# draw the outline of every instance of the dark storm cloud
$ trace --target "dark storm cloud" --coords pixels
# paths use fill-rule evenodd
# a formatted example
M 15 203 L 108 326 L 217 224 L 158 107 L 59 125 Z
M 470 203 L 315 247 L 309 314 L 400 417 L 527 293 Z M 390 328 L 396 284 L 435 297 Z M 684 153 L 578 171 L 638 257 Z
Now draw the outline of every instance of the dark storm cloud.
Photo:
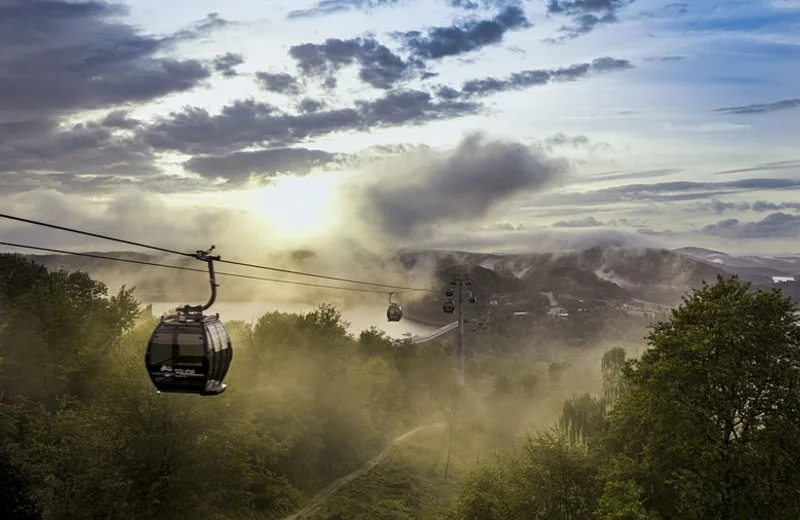
M 617 14 L 624 7 L 630 4 L 635 0 L 547 0 L 547 13 L 551 15 L 566 16 L 571 17 L 572 25 L 564 26 L 559 30 L 564 34 L 561 38 L 549 41 L 553 42 L 562 41 L 572 39 L 595 30 L 599 26 L 618 22 Z
M 475 103 L 452 101 L 435 101 L 430 93 L 414 90 L 400 90 L 386 93 L 383 97 L 368 101 L 357 101 L 353 107 L 331 109 L 295 114 L 283 112 L 273 106 L 252 100 L 240 100 L 223 108 L 220 114 L 212 115 L 204 109 L 191 107 L 163 118 L 148 128 L 144 134 L 144 140 L 159 150 L 170 150 L 193 154 L 224 154 L 255 145 L 285 146 L 302 142 L 307 139 L 337 132 L 356 131 L 365 131 L 371 128 L 421 124 L 429 121 L 454 118 L 477 113 L 483 107 Z
M 730 107 L 715 109 L 714 112 L 729 114 L 747 114 L 747 115 L 768 113 L 796 108 L 800 108 L 800 98 L 795 98 L 764 104 L 756 104 L 734 107 Z
M 564 68 L 527 70 L 513 73 L 505 78 L 496 78 L 490 77 L 468 81 L 463 84 L 461 91 L 464 96 L 486 96 L 505 91 L 514 90 L 520 90 L 536 86 L 546 85 L 552 82 L 560 82 L 573 81 L 587 77 L 592 73 L 605 73 L 631 69 L 635 67 L 629 60 L 602 57 L 594 60 L 590 63 L 575 64 Z
M 552 224 L 552 227 L 568 227 L 575 228 L 596 227 L 600 227 L 605 226 L 605 223 L 597 220 L 591 216 L 589 216 L 581 220 L 558 221 Z
M 485 216 L 489 210 L 509 197 L 524 191 L 543 189 L 568 171 L 568 162 L 547 158 L 534 149 L 515 142 L 491 140 L 480 134 L 468 135 L 447 157 L 428 157 L 418 166 L 400 176 L 388 175 L 366 189 L 364 211 L 385 233 L 395 237 L 409 237 L 422 228 L 445 221 L 460 221 L 477 219 Z
M 243 55 L 229 52 L 222 55 L 215 57 L 212 62 L 214 70 L 221 73 L 224 77 L 233 77 L 238 75 L 238 73 L 235 69 L 235 67 L 244 63 Z
M 185 168 L 210 179 L 221 177 L 234 182 L 239 182 L 247 180 L 251 174 L 262 174 L 270 176 L 279 173 L 308 174 L 314 166 L 321 165 L 335 161 L 338 156 L 321 150 L 314 150 L 303 148 L 284 148 L 266 150 L 237 152 L 220 156 L 194 156 L 184 164 Z
M 335 84 L 334 74 L 346 66 L 358 64 L 360 80 L 376 88 L 389 89 L 400 81 L 408 78 L 422 68 L 422 63 L 412 60 L 406 61 L 372 37 L 346 39 L 328 38 L 321 44 L 308 43 L 292 46 L 289 52 L 290 56 L 296 60 L 298 67 L 303 74 L 320 78 L 329 82 Z
M 307 9 L 291 11 L 288 15 L 289 18 L 303 18 L 321 16 L 355 10 L 365 10 L 380 6 L 396 4 L 400 0 L 320 0 L 314 7 Z
M 718 223 L 705 226 L 700 230 L 704 233 L 725 238 L 762 238 L 795 237 L 800 236 L 800 216 L 789 215 L 781 212 L 777 212 L 769 215 L 760 221 L 743 223 L 736 219 L 728 219 L 720 221 Z
M 301 92 L 302 88 L 297 79 L 289 74 L 285 73 L 278 73 L 256 72 L 256 79 L 262 89 L 268 91 L 290 95 L 295 95 Z
M 752 203 L 752 210 L 758 212 L 788 210 L 800 211 L 800 202 L 788 202 L 776 203 L 760 200 Z
M 745 211 L 750 209 L 751 205 L 747 202 L 736 203 L 734 202 L 728 202 L 715 198 L 714 197 L 711 201 L 698 203 L 696 209 L 703 211 L 710 211 L 718 214 L 722 214 L 729 211 Z
M 526 17 L 523 10 L 517 5 L 511 5 L 506 7 L 498 14 L 490 20 L 473 20 L 462 22 L 446 27 L 432 27 L 423 32 L 419 31 L 410 31 L 398 35 L 415 58 L 422 60 L 428 60 L 463 54 L 475 51 L 487 46 L 501 42 L 508 31 L 530 27 L 531 24 Z

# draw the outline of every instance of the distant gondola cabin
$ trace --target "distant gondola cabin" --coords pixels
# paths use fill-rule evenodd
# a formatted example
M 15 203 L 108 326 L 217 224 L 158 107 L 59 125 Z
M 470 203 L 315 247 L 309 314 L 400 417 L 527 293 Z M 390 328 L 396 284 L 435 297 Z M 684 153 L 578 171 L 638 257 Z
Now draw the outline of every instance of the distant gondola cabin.
M 387 310 L 387 320 L 390 322 L 398 322 L 402 319 L 403 313 L 402 309 L 400 305 L 396 303 L 391 303 Z

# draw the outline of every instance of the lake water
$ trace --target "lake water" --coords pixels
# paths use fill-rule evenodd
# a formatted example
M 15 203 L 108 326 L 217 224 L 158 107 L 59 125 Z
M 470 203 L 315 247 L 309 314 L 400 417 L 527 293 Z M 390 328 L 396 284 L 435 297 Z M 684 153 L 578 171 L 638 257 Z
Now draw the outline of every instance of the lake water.
M 349 332 L 356 335 L 372 326 L 384 331 L 392 338 L 401 338 L 404 334 L 421 335 L 434 331 L 438 328 L 409 321 L 405 318 L 399 322 L 386 322 L 386 306 L 376 305 L 345 308 L 339 308 L 343 320 L 350 323 Z M 222 321 L 241 320 L 251 323 L 267 312 L 276 311 L 292 313 L 306 313 L 314 310 L 315 306 L 311 305 L 261 302 L 218 302 L 213 305 L 211 312 L 219 314 Z M 185 303 L 171 302 L 151 302 L 155 316 L 159 316 L 163 313 Z

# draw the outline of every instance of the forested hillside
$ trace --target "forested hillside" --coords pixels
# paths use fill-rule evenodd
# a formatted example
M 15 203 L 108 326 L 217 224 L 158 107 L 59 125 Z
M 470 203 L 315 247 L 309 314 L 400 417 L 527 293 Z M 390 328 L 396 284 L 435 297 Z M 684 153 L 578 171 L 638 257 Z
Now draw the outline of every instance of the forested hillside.
M 755 292 L 734 278 L 696 289 L 670 318 L 650 330 L 647 351 L 638 360 L 631 357 L 632 349 L 610 348 L 610 335 L 594 346 L 591 333 L 572 350 L 598 362 L 554 363 L 536 355 L 538 342 L 521 340 L 535 327 L 521 328 L 492 350 L 489 336 L 472 337 L 464 390 L 455 391 L 453 349 L 440 345 L 396 344 L 375 329 L 349 336 L 336 308 L 325 304 L 306 314 L 269 313 L 253 323 L 227 322 L 235 350 L 226 393 L 214 398 L 156 394 L 143 365 L 144 349 L 156 321 L 140 318 L 135 290 L 125 288 L 110 296 L 105 286 L 81 272 L 50 271 L 17 255 L 0 256 L 0 518 L 215 519 L 280 519 L 302 509 L 319 491 L 384 452 L 394 438 L 420 426 L 431 426 L 385 454 L 378 464 L 321 501 L 308 518 L 323 519 L 655 519 L 659 518 L 792 519 L 800 517 L 800 473 L 800 330 L 794 320 L 795 307 L 778 293 Z

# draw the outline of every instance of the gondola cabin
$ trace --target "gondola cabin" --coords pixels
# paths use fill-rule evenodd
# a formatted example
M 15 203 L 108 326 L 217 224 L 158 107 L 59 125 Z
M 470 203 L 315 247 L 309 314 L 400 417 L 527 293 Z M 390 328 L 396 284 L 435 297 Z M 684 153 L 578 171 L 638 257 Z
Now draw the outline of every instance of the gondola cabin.
M 445 313 L 452 314 L 455 310 L 455 305 L 453 301 L 448 299 L 444 302 L 443 306 L 443 310 Z
M 403 313 L 402 309 L 400 305 L 396 303 L 392 303 L 388 306 L 387 313 L 387 320 L 390 322 L 398 322 L 402 319 Z
M 151 380 L 159 392 L 195 394 L 205 396 L 219 395 L 228 388 L 223 382 L 232 361 L 232 347 L 230 338 L 218 315 L 208 316 L 197 313 L 172 315 L 163 317 L 151 336 L 146 353 L 146 365 Z

